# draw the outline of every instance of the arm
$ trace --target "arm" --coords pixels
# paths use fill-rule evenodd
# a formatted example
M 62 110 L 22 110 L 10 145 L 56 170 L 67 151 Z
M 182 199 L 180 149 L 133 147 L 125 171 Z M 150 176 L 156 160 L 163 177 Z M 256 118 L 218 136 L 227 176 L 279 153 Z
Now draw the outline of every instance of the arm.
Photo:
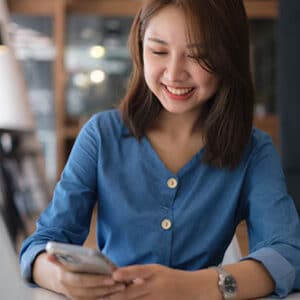
M 253 259 L 261 263 L 268 271 L 275 283 L 275 288 L 274 293 L 281 297 L 285 297 L 290 292 L 294 289 L 299 289 L 300 281 L 300 240 L 299 236 L 300 228 L 299 217 L 292 199 L 287 193 L 284 175 L 280 164 L 280 160 L 270 138 L 265 136 L 256 148 L 251 158 L 244 186 L 243 193 L 246 205 L 245 213 L 248 229 L 250 254 L 247 258 Z
M 218 276 L 216 271 L 211 268 L 198 271 L 184 271 L 172 269 L 158 265 L 145 265 L 143 266 L 132 266 L 119 269 L 114 273 L 113 278 L 117 281 L 130 281 L 134 280 L 134 283 L 121 292 L 104 298 L 106 300 L 140 299 L 143 300 L 181 300 L 186 299 L 205 300 L 209 299 L 214 300 L 222 300 L 222 295 L 218 287 Z M 272 292 L 274 288 L 274 284 L 269 274 L 261 264 L 254 261 L 249 260 L 226 266 L 225 269 L 231 273 L 236 279 L 238 286 L 238 290 L 236 299 L 253 299 L 264 296 Z
M 45 253 L 41 253 L 35 260 L 33 270 L 33 279 L 35 283 L 42 287 L 67 296 L 68 298 L 85 299 L 89 296 L 89 299 L 95 299 L 121 291 L 125 288 L 124 284 L 114 282 L 110 276 L 105 276 L 93 274 L 75 273 L 65 270 L 55 259 L 55 258 Z
M 36 258 L 33 264 L 33 271 L 32 276 L 33 282 L 35 282 L 38 286 L 60 293 L 62 292 L 60 288 L 58 286 L 58 276 L 56 275 L 58 270 L 58 266 L 54 264 L 48 259 L 48 255 L 45 253 L 40 253 Z
M 54 240 L 68 243 L 79 244 L 83 243 L 89 231 L 90 221 L 94 205 L 97 199 L 97 169 L 98 149 L 100 141 L 96 133 L 96 125 L 92 118 L 87 124 L 80 133 L 76 141 L 60 181 L 56 187 L 54 193 L 53 200 L 37 221 L 37 229 L 23 244 L 20 254 L 21 270 L 22 275 L 27 281 L 32 282 L 32 268 L 35 257 L 40 253 L 44 251 L 47 241 Z
M 254 299 L 268 295 L 274 291 L 275 285 L 272 278 L 264 266 L 260 263 L 254 260 L 247 260 L 234 264 L 225 266 L 224 269 L 230 273 L 236 278 L 238 286 L 237 299 Z

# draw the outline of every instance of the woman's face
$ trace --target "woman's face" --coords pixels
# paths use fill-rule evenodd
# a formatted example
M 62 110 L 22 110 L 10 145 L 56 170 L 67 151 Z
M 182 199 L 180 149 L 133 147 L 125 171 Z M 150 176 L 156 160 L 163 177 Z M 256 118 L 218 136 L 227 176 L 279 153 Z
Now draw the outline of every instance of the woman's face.
M 213 74 L 206 71 L 192 56 L 192 51 L 193 45 L 188 43 L 186 33 L 186 26 L 185 17 L 182 11 L 174 6 L 167 6 L 154 15 L 149 22 L 145 31 L 143 46 L 144 73 L 146 82 L 151 91 L 156 95 L 164 109 L 172 113 L 185 113 L 195 111 L 198 113 L 203 103 L 216 93 L 218 85 L 218 79 Z M 195 41 L 195 43 L 201 43 L 201 41 Z

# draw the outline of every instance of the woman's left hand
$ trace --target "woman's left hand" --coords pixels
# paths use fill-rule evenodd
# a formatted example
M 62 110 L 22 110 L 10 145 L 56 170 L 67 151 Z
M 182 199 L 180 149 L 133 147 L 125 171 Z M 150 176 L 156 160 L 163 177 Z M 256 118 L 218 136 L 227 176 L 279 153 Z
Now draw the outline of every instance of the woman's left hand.
M 103 300 L 128 300 L 132 299 L 151 300 L 174 300 L 197 299 L 209 299 L 203 293 L 206 287 L 204 286 L 201 287 L 201 283 L 197 281 L 198 277 L 197 275 L 195 278 L 196 272 L 182 271 L 169 268 L 159 265 L 136 265 L 120 268 L 114 272 L 113 277 L 114 280 L 120 282 L 131 282 L 123 291 L 103 298 Z M 202 298 L 200 293 L 202 289 Z

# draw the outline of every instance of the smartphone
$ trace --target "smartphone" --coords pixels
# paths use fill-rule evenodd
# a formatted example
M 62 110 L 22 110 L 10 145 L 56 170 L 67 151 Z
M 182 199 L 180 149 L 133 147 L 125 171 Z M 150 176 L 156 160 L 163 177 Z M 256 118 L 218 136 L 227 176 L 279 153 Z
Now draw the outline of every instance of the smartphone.
M 99 251 L 81 246 L 69 244 L 50 241 L 46 246 L 46 252 L 49 254 L 54 256 L 59 262 L 63 264 L 65 268 L 73 272 L 88 273 L 100 274 L 107 275 L 111 275 L 113 271 L 117 269 L 117 266 L 103 254 Z

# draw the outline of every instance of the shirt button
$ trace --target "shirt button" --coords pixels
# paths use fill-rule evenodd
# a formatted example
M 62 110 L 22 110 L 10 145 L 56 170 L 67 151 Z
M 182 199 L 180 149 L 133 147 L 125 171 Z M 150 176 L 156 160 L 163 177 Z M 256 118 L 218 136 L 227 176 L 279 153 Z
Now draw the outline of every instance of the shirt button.
M 161 223 L 161 225 L 162 229 L 167 230 L 169 230 L 172 226 L 172 222 L 168 219 L 164 219 Z
M 178 180 L 177 182 L 176 178 L 172 178 L 174 177 L 170 178 L 169 178 L 167 182 L 168 187 L 172 189 L 176 188 L 178 184 Z

